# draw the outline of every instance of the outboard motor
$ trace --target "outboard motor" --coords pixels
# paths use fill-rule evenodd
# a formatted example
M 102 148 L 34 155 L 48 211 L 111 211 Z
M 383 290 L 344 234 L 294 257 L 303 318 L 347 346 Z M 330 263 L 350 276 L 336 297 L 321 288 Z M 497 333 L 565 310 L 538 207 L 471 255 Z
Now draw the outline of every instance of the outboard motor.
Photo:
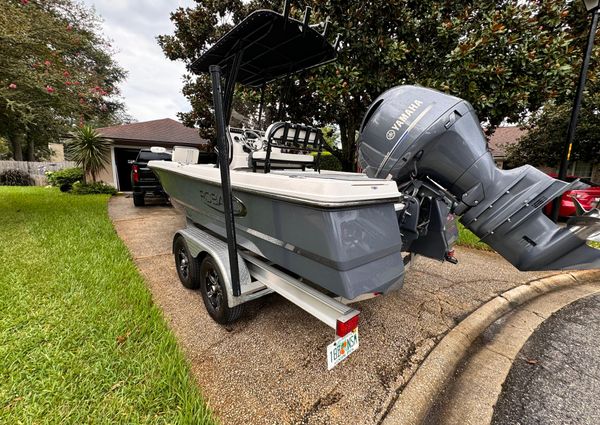
M 439 233 L 437 228 L 432 232 L 431 225 L 440 222 L 447 213 L 459 215 L 463 224 L 520 270 L 588 269 L 600 267 L 600 251 L 586 246 L 586 238 L 600 230 L 598 209 L 587 211 L 583 217 L 574 217 L 561 229 L 542 213 L 543 206 L 566 191 L 586 187 L 580 182 L 567 183 L 553 178 L 529 165 L 510 170 L 501 170 L 496 167 L 473 107 L 466 101 L 434 90 L 413 86 L 400 86 L 387 91 L 375 100 L 366 114 L 360 129 L 359 163 L 370 177 L 385 178 L 391 176 L 404 194 L 404 208 L 399 211 L 399 221 L 405 250 L 439 258 L 439 248 L 436 255 L 428 255 L 427 239 Z

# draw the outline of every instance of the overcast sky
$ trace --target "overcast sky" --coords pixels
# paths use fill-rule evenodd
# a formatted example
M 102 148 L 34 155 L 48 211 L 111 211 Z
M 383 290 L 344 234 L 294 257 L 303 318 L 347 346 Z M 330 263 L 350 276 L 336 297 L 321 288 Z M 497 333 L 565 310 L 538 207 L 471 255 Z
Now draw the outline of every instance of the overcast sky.
M 194 4 L 193 0 L 82 0 L 86 5 L 93 6 L 104 21 L 103 27 L 105 36 L 112 40 L 112 44 L 118 51 L 114 59 L 128 72 L 127 80 L 120 85 L 128 113 L 139 121 L 167 118 L 177 119 L 176 112 L 187 111 L 192 108 L 181 93 L 183 75 L 185 71 L 184 62 L 167 60 L 156 41 L 156 35 L 173 33 L 174 27 L 169 19 L 170 13 L 180 6 L 186 7 Z

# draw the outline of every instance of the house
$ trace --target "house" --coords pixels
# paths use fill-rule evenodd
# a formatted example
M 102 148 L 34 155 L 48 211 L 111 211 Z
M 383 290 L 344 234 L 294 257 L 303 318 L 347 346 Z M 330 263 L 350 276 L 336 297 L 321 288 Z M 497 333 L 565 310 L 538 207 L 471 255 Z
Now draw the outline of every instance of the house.
M 488 142 L 488 147 L 492 154 L 496 165 L 501 169 L 506 167 L 506 163 L 507 155 L 506 148 L 511 145 L 518 143 L 519 139 L 526 134 L 526 130 L 520 128 L 516 126 L 506 126 L 502 127 L 498 127 Z M 593 163 L 581 161 L 571 161 L 566 174 L 572 176 L 576 176 L 583 179 L 587 179 L 595 183 L 600 184 L 600 163 Z M 558 174 L 558 168 L 547 166 L 536 167 L 547 174 Z
M 177 146 L 190 146 L 205 150 L 209 147 L 209 141 L 200 137 L 197 129 L 187 127 L 172 119 L 167 118 L 95 129 L 99 134 L 112 142 L 109 165 L 98 175 L 98 180 L 113 185 L 120 191 L 131 191 L 130 175 L 131 167 L 128 161 L 135 159 L 140 149 L 155 146 L 170 148 Z
M 503 127 L 498 127 L 488 141 L 488 147 L 492 154 L 497 167 L 502 169 L 505 168 L 507 156 L 506 148 L 511 145 L 516 144 L 520 138 L 526 134 L 526 131 L 516 126 L 507 126 Z

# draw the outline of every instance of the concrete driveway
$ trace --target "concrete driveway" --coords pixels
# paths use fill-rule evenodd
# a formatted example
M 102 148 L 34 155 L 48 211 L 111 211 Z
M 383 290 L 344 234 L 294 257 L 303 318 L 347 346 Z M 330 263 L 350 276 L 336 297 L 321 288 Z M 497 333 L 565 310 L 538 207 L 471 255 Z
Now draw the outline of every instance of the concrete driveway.
M 117 232 L 129 248 L 133 258 L 147 281 L 155 301 L 162 309 L 191 365 L 192 371 L 211 408 L 224 424 L 325 423 L 346 423 L 377 424 L 383 419 L 407 381 L 437 341 L 470 312 L 499 293 L 550 273 L 520 273 L 496 254 L 457 248 L 458 266 L 420 258 L 407 274 L 404 289 L 386 296 L 355 304 L 361 311 L 360 328 L 360 349 L 332 371 L 327 371 L 326 346 L 335 338 L 332 330 L 278 295 L 273 294 L 251 303 L 242 319 L 228 327 L 219 326 L 207 315 L 199 292 L 185 289 L 178 280 L 171 251 L 173 233 L 185 225 L 185 218 L 174 208 L 162 206 L 135 208 L 130 197 L 113 197 L 109 204 L 109 212 Z

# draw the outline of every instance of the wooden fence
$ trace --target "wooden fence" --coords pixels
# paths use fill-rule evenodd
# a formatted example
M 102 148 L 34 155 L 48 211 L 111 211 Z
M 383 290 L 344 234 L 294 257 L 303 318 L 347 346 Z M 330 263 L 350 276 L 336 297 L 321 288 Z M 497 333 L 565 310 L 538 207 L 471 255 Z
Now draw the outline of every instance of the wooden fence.
M 19 170 L 28 173 L 36 186 L 45 186 L 47 183 L 45 172 L 49 171 L 55 171 L 66 168 L 75 167 L 76 163 L 72 161 L 52 162 L 39 162 L 17 161 L 0 161 L 0 173 L 1 173 L 7 170 Z

